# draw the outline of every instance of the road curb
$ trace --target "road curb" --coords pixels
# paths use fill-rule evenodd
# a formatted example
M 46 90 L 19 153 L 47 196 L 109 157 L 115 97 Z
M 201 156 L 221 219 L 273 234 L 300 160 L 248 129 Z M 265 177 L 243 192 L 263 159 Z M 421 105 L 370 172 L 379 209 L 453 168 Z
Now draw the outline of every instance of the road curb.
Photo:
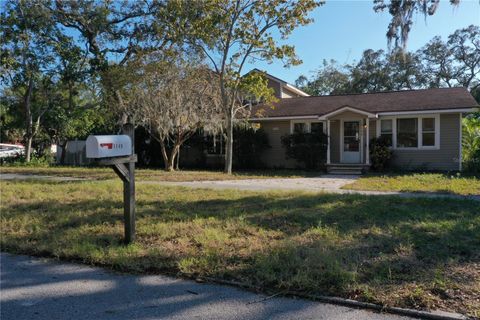
M 462 314 L 439 311 L 430 312 L 426 311 L 394 307 L 384 306 L 377 304 L 337 297 L 318 295 L 312 295 L 295 292 L 284 291 L 281 295 L 303 298 L 318 301 L 355 308 L 367 309 L 382 312 L 404 316 L 414 317 L 419 319 L 440 320 L 472 320 L 475 318 L 470 318 L 463 315 Z M 220 284 L 229 285 L 246 288 L 254 291 L 261 292 L 260 288 L 247 284 L 239 282 L 210 278 L 200 278 L 208 282 L 212 282 Z

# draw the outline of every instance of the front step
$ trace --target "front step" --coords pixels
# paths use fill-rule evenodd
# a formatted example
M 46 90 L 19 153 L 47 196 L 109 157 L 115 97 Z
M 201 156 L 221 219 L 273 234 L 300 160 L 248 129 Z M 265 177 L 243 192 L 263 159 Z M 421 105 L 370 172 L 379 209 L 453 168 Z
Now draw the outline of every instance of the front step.
M 358 164 L 331 164 L 327 165 L 327 172 L 331 174 L 348 175 L 360 175 L 368 171 L 369 166 L 368 165 Z

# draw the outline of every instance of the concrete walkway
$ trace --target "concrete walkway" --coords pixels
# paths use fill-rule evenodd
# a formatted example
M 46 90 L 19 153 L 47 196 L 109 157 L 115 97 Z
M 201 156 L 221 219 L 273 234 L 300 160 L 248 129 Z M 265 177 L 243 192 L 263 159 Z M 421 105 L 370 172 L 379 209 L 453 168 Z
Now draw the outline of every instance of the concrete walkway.
M 200 188 L 225 189 L 254 190 L 255 191 L 284 190 L 323 191 L 328 192 L 340 190 L 340 188 L 355 181 L 360 176 L 348 175 L 326 175 L 313 178 L 282 178 L 260 179 L 230 180 L 206 181 L 175 182 L 153 181 L 147 181 L 143 183 L 158 183 L 168 185 L 177 185 L 189 187 Z
M 0 285 L 1 289 L 0 304 L 0 319 L 5 320 L 29 319 L 33 320 L 78 319 L 227 319 L 323 319 L 338 320 L 342 319 L 361 320 L 407 320 L 411 318 L 303 300 L 278 297 L 268 299 L 264 296 L 231 287 L 211 284 L 203 284 L 164 276 L 150 275 L 142 276 L 115 274 L 102 269 L 67 263 L 60 263 L 49 260 L 0 253 L 1 266 Z
M 160 181 L 147 181 L 139 183 L 151 183 L 167 185 L 181 186 L 195 188 L 224 189 L 250 190 L 253 191 L 269 191 L 280 190 L 321 192 L 341 194 L 354 194 L 383 196 L 398 196 L 408 198 L 446 198 L 464 200 L 471 200 L 480 201 L 480 195 L 476 195 L 466 196 L 450 194 L 417 192 L 419 193 L 390 191 L 369 191 L 341 189 L 342 187 L 355 181 L 360 176 L 336 175 L 325 175 L 315 178 L 298 178 L 276 179 L 259 179 L 237 180 L 213 181 L 172 182 Z

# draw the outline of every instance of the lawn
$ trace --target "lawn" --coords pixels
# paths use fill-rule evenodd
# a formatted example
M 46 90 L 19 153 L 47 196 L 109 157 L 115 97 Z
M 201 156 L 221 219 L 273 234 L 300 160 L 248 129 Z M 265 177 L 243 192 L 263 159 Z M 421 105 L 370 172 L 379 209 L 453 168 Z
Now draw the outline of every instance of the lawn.
M 331 295 L 395 306 L 423 309 L 439 309 L 479 316 L 480 304 L 480 221 L 477 202 L 465 200 L 387 197 L 383 196 L 341 195 L 289 192 L 247 192 L 192 189 L 141 184 L 137 185 L 137 242 L 129 246 L 122 245 L 122 184 L 117 180 L 86 181 L 61 183 L 34 181 L 1 181 L 1 249 L 8 252 L 47 256 L 105 266 L 115 270 L 139 273 L 160 273 L 195 278 L 212 278 L 239 282 L 259 288 L 268 294 L 273 292 Z
M 317 176 L 321 173 L 295 170 L 239 171 L 234 172 L 231 176 L 220 171 L 192 170 L 184 170 L 172 172 L 168 172 L 160 169 L 136 169 L 136 180 L 143 181 L 195 181 L 218 180 L 253 179 L 276 178 L 294 178 L 310 176 Z M 40 167 L 18 166 L 0 166 L 0 173 L 7 173 L 30 174 L 60 176 L 93 179 L 100 180 L 117 178 L 112 169 L 107 167 L 78 167 L 62 166 Z
M 374 174 L 363 176 L 353 183 L 343 187 L 344 189 L 359 190 L 386 191 L 415 192 L 434 192 L 455 194 L 464 195 L 480 195 L 480 179 L 473 176 L 461 176 L 445 174 L 431 173 L 407 173 L 405 174 L 375 175 Z

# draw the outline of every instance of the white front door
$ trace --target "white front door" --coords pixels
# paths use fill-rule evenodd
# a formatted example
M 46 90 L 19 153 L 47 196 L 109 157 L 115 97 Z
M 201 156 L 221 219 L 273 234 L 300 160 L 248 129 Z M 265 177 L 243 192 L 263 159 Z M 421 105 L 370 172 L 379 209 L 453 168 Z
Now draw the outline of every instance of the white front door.
M 343 121 L 343 129 L 342 153 L 342 163 L 361 163 L 361 146 L 360 125 L 360 121 Z

